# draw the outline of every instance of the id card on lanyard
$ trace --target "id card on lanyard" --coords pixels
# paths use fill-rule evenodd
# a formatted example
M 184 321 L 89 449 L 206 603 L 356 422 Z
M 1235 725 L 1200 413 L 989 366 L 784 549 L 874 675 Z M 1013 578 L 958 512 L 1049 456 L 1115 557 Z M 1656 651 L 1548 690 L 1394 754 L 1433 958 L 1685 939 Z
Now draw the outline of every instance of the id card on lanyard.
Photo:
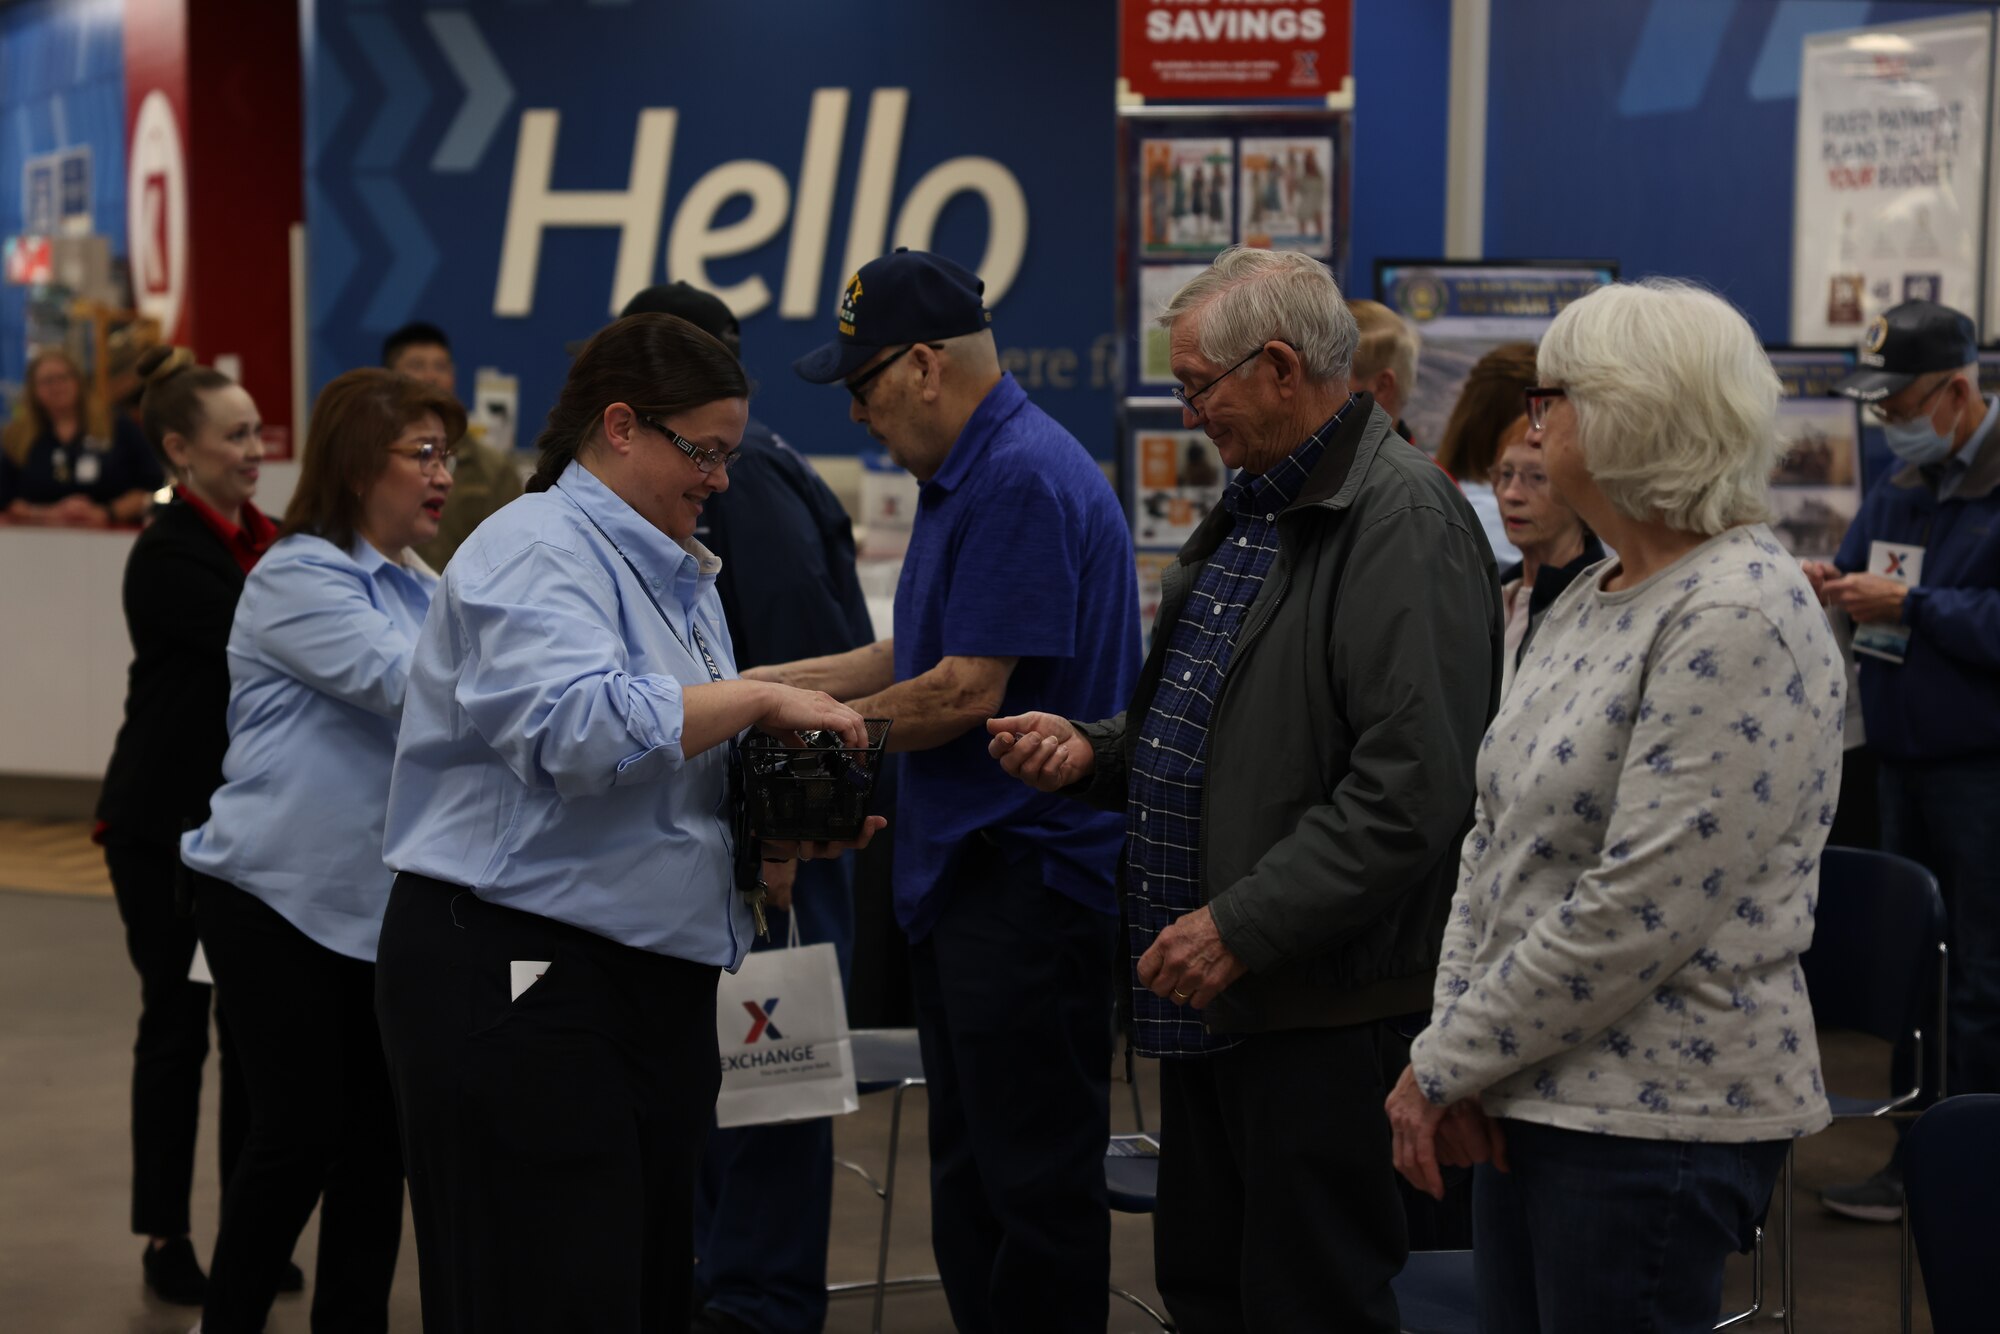
M 736 887 L 750 909 L 759 939 L 769 939 L 765 908 L 768 891 L 761 874 L 761 859 L 756 855 L 749 829 L 745 828 L 741 756 L 737 742 L 732 738 L 728 744 L 728 795 L 736 870 Z M 577 510 L 619 555 L 673 638 L 692 657 L 699 657 L 712 683 L 721 683 L 726 680 L 692 612 L 688 613 L 689 637 L 682 636 L 651 589 L 647 579 L 619 545 L 580 504 Z

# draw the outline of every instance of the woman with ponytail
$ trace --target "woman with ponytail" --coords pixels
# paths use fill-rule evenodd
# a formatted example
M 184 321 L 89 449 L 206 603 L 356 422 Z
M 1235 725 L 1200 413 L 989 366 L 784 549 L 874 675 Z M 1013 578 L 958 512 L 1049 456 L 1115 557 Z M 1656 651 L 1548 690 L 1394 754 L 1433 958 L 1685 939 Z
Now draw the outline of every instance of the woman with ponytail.
M 862 718 L 824 694 L 738 679 L 715 581 L 721 563 L 693 537 L 704 503 L 725 488 L 747 420 L 748 383 L 722 343 L 675 316 L 641 313 L 604 328 L 580 353 L 540 440 L 541 463 L 527 495 L 489 517 L 454 555 L 416 650 L 391 788 L 384 857 L 398 873 L 381 934 L 377 1002 L 408 1164 L 428 1334 L 686 1328 L 691 1277 L 693 1184 L 719 1085 L 715 1008 L 718 971 L 739 966 L 753 937 L 758 857 L 834 855 L 835 846 L 738 846 L 732 831 L 734 742 L 747 730 L 833 730 L 850 746 L 866 740 Z
M 173 498 L 133 544 L 123 582 L 123 605 L 133 651 L 124 719 L 102 789 L 97 825 L 142 994 L 132 1094 L 132 1231 L 150 1239 L 142 1261 L 147 1284 L 164 1301 L 199 1306 L 207 1284 L 190 1239 L 189 1210 L 201 1085 L 208 1044 L 211 987 L 188 980 L 197 935 L 192 920 L 175 909 L 179 835 L 208 817 L 210 795 L 221 785 L 229 680 L 225 649 L 244 578 L 276 536 L 275 526 L 252 504 L 262 452 L 258 407 L 241 387 L 215 369 L 196 365 L 183 348 L 155 348 L 138 363 L 145 380 L 142 411 L 147 440 L 173 479 Z M 222 1083 L 220 1159 L 225 1183 L 247 1130 L 243 1085 L 226 1029 L 217 1017 Z

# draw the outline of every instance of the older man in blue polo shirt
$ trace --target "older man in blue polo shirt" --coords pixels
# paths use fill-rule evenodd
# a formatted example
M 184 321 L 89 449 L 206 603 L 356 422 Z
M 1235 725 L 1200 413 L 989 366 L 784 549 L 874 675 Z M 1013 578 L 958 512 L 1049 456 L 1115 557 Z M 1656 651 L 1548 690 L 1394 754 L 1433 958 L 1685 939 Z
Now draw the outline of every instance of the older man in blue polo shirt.
M 894 718 L 891 748 L 908 751 L 900 781 L 894 882 L 897 914 L 908 935 L 930 1110 L 934 1251 L 959 1330 L 1101 1331 L 1106 1323 L 1109 1223 L 1101 1162 L 1107 1135 L 1119 818 L 1016 785 L 986 759 L 986 719 L 1034 709 L 1095 718 L 1116 709 L 1134 684 L 1138 662 L 1136 584 L 1127 523 L 1111 487 L 1087 452 L 1001 371 L 977 275 L 938 255 L 901 250 L 863 266 L 844 291 L 837 339 L 796 364 L 804 379 L 848 388 L 851 415 L 923 484 L 897 597 L 894 641 L 747 674 L 824 689 L 868 716 Z

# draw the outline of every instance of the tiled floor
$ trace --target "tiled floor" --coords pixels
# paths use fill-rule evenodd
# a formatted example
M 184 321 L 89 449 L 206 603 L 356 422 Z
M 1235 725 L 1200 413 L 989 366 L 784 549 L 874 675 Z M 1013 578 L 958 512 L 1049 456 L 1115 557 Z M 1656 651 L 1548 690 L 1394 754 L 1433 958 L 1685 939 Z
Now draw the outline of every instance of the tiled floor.
M 0 1330 L 60 1334 L 180 1334 L 193 1324 L 192 1313 L 150 1302 L 138 1279 L 138 1243 L 126 1234 L 128 1056 L 138 995 L 96 854 L 83 827 L 0 823 L 0 887 L 0 945 L 0 1215 Z M 1814 1334 L 1874 1334 L 1895 1329 L 1895 1230 L 1830 1220 L 1811 1205 L 1811 1191 L 1826 1182 L 1866 1173 L 1887 1154 L 1888 1129 L 1870 1125 L 1830 1130 L 1800 1146 L 1799 1327 Z M 914 1093 L 906 1111 L 891 1273 L 930 1272 L 922 1094 Z M 830 1269 L 836 1279 L 871 1274 L 880 1205 L 857 1179 L 837 1173 Z M 1152 1301 L 1150 1219 L 1114 1214 L 1112 1279 Z M 879 1170 L 889 1129 L 887 1098 L 872 1097 L 835 1129 L 838 1152 Z M 885 1328 L 917 1334 L 950 1329 L 943 1299 L 934 1291 L 891 1296 Z M 1862 1085 L 1885 1065 L 1879 1046 L 1829 1042 L 1829 1078 L 1836 1087 Z M 396 1334 L 419 1331 L 413 1245 L 405 1244 L 391 1325 Z M 194 1224 L 204 1250 L 215 1229 L 212 1142 L 204 1136 Z M 850 1334 L 868 1330 L 869 1303 L 849 1298 L 834 1302 L 827 1330 Z M 269 1334 L 304 1334 L 308 1327 L 306 1300 L 282 1299 L 268 1326 Z M 1107 1331 L 1141 1331 L 1151 1328 L 1133 1309 L 1114 1303 Z M 1130 1128 L 1130 1099 L 1122 1083 L 1112 1090 L 1115 1127 Z M 1157 1107 L 1149 1063 L 1140 1064 L 1148 1107 Z M 1739 1305 L 1745 1277 L 1739 1265 L 1732 1274 L 1731 1306 Z M 298 1254 L 310 1273 L 313 1235 L 309 1229 Z M 1919 1297 L 1919 1330 L 1929 1331 Z

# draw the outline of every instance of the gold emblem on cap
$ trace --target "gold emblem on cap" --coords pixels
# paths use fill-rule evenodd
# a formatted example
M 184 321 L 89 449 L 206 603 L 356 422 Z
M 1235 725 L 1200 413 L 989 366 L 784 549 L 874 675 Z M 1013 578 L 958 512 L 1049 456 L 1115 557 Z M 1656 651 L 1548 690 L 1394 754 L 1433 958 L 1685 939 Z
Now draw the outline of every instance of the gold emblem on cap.
M 1878 316 L 1869 325 L 1864 336 L 1864 343 L 1867 350 L 1872 353 L 1880 353 L 1885 345 L 1889 330 L 1887 316 Z
M 841 334 L 850 337 L 855 335 L 856 305 L 863 292 L 858 271 L 851 279 L 845 289 L 838 317 L 838 329 Z

